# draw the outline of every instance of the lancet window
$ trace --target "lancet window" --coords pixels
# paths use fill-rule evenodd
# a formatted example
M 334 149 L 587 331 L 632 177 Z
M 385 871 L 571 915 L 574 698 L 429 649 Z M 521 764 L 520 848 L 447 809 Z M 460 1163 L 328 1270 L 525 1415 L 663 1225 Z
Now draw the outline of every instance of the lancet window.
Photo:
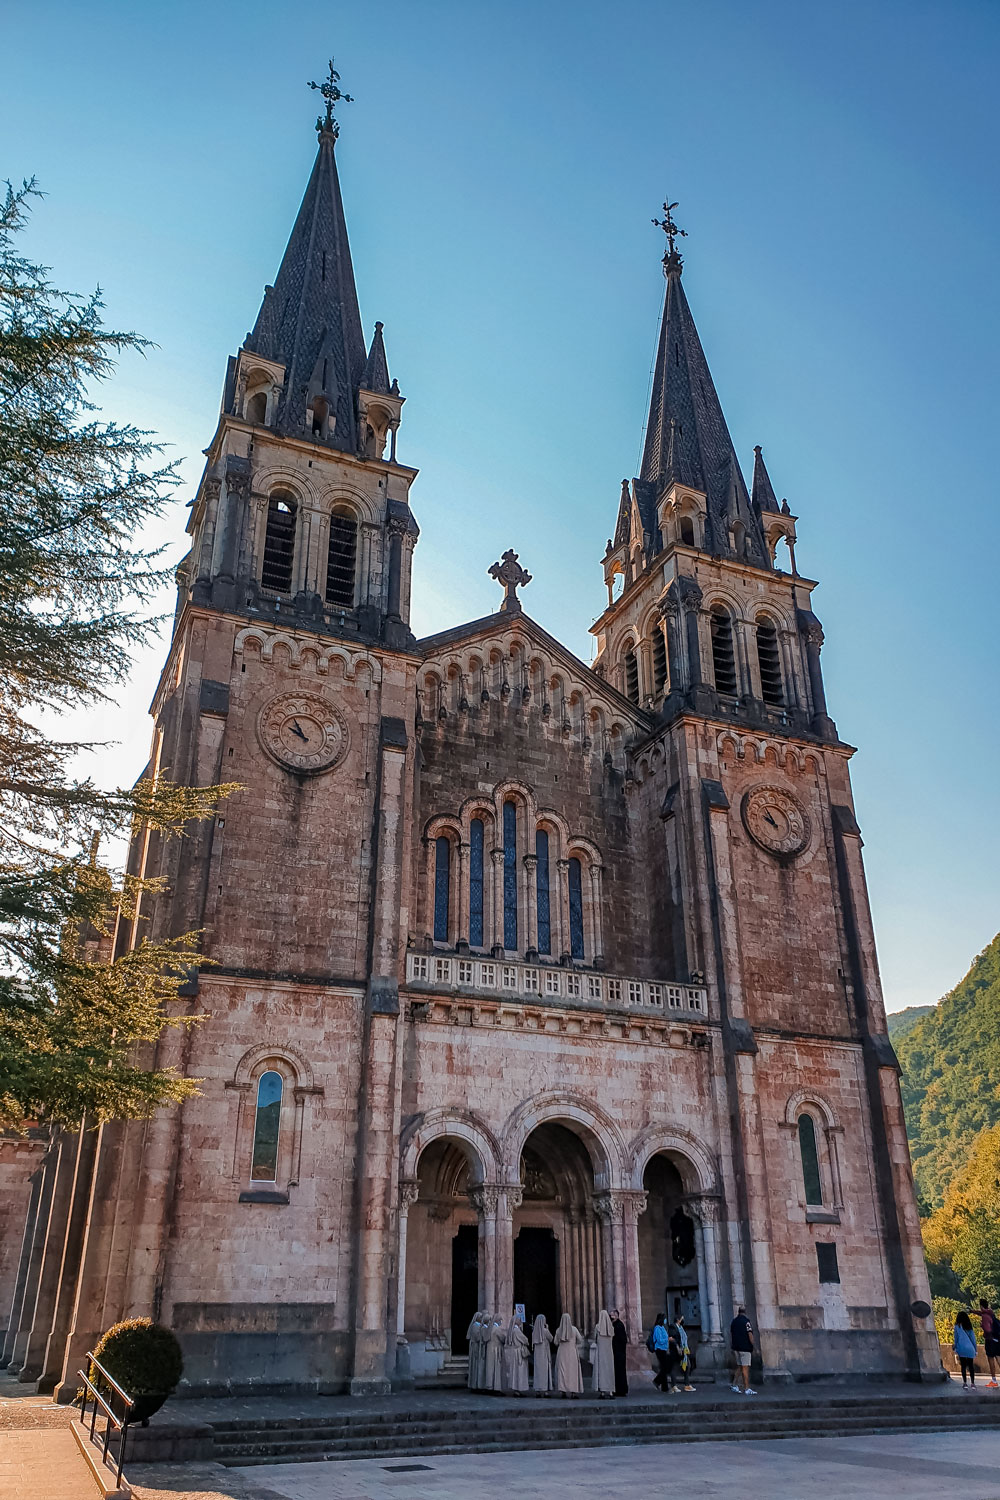
M 296 502 L 292 496 L 280 492 L 269 497 L 261 577 L 261 583 L 264 588 L 279 593 L 290 593 L 292 586 L 296 528 Z
M 447 942 L 449 935 L 449 914 L 451 846 L 448 837 L 440 836 L 435 841 L 434 919 L 433 930 L 434 941 Z
M 282 1077 L 278 1072 L 270 1070 L 263 1073 L 258 1080 L 251 1166 L 251 1180 L 259 1182 L 275 1182 L 277 1175 L 278 1148 L 283 1085 Z
M 768 705 L 781 707 L 784 700 L 779 645 L 776 628 L 771 620 L 766 617 L 761 617 L 756 624 L 756 643 L 763 701 Z
M 538 954 L 547 955 L 551 953 L 550 871 L 549 854 L 549 834 L 545 829 L 537 828 L 535 839 L 536 869 L 537 940 Z
M 711 639 L 714 675 L 716 689 L 721 694 L 736 696 L 738 688 L 734 649 L 732 622 L 730 615 L 722 606 L 715 606 L 711 613 Z
M 639 705 L 639 686 L 638 663 L 635 652 L 631 647 L 626 651 L 624 659 L 625 681 L 625 689 L 626 695 L 634 704 Z
M 652 661 L 654 692 L 659 693 L 665 688 L 667 676 L 667 666 L 666 647 L 662 629 L 656 627 L 653 632 L 652 639 Z
M 569 920 L 570 924 L 570 954 L 575 959 L 581 959 L 585 956 L 582 879 L 582 865 L 580 859 L 574 857 L 568 861 Z
M 823 1202 L 822 1187 L 814 1121 L 809 1113 L 804 1113 L 798 1117 L 797 1126 L 806 1205 L 821 1206 Z
M 482 947 L 484 942 L 484 824 L 482 819 L 476 818 L 471 821 L 470 828 L 469 856 L 470 862 L 470 895 L 469 942 L 472 947 Z
M 517 876 L 517 812 L 515 803 L 507 800 L 503 806 L 503 916 L 504 948 L 510 952 L 516 952 L 518 945 Z

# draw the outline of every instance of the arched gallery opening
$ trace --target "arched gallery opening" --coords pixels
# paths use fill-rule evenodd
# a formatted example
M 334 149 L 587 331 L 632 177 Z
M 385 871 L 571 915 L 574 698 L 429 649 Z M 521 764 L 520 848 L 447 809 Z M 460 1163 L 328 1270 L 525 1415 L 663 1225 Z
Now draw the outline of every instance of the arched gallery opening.
M 440 1364 L 440 1355 L 463 1355 L 469 1351 L 465 1332 L 481 1304 L 479 1273 L 479 1216 L 468 1194 L 478 1177 L 472 1159 L 463 1142 L 438 1137 L 421 1152 L 417 1167 L 417 1198 L 409 1208 L 407 1229 L 404 1332 L 412 1350 L 439 1356 L 431 1365 Z
M 688 1190 L 681 1170 L 690 1171 L 690 1164 L 667 1153 L 657 1153 L 650 1158 L 643 1176 L 643 1188 L 647 1195 L 647 1207 L 638 1220 L 639 1277 L 643 1327 L 650 1328 L 658 1313 L 666 1312 L 670 1318 L 682 1313 L 692 1344 L 704 1331 L 700 1290 L 704 1280 L 700 1272 L 700 1225 L 688 1211 L 684 1201 Z

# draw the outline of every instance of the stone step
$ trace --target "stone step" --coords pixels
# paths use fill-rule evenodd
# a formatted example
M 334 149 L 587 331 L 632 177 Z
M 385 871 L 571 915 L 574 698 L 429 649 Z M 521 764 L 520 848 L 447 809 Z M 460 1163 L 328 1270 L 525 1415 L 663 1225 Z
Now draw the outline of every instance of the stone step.
M 407 1425 L 376 1433 L 355 1428 L 351 1436 L 288 1432 L 256 1441 L 217 1441 L 217 1460 L 226 1465 L 376 1457 L 601 1446 L 651 1442 L 731 1440 L 811 1436 L 863 1435 L 880 1432 L 1000 1426 L 1000 1403 L 977 1403 L 956 1409 L 950 1401 L 946 1412 L 938 1402 L 935 1413 L 873 1413 L 869 1404 L 867 1414 L 806 1416 L 793 1409 L 778 1413 L 773 1406 L 731 1409 L 729 1422 L 706 1422 L 693 1410 L 681 1421 L 664 1412 L 665 1420 L 642 1423 L 561 1423 L 556 1431 L 550 1422 L 540 1429 L 534 1424 L 498 1434 L 496 1424 L 488 1431 L 428 1430 L 419 1434 Z

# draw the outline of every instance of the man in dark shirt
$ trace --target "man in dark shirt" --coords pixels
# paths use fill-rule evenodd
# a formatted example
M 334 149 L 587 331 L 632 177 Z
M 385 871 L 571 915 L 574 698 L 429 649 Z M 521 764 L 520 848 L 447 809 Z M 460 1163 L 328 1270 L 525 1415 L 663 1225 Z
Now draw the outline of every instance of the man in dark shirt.
M 753 1397 L 757 1393 L 749 1387 L 748 1378 L 754 1347 L 754 1333 L 744 1308 L 740 1306 L 731 1324 L 730 1333 L 735 1369 L 732 1391 Z

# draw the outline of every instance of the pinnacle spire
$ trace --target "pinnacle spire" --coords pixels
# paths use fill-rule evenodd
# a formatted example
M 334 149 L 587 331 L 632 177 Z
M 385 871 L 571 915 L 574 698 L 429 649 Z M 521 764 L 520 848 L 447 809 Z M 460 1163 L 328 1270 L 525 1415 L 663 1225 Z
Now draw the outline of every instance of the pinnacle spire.
M 329 420 L 319 423 L 331 445 L 343 451 L 357 451 L 356 395 L 366 363 L 365 345 L 334 149 L 338 134 L 332 104 L 349 96 L 341 93 L 331 62 L 331 81 L 317 86 L 327 102 L 326 118 L 320 118 L 318 149 L 310 178 L 273 287 L 268 287 L 246 348 L 285 367 L 286 377 L 275 425 L 278 431 L 298 436 L 307 432 L 307 412 L 325 411 Z
M 779 506 L 763 459 L 761 445 L 756 445 L 754 449 L 755 456 L 751 496 L 754 507 L 761 511 L 779 512 Z
M 386 355 L 383 337 L 383 323 L 377 320 L 361 381 L 362 388 L 377 394 L 390 394 L 390 386 Z

